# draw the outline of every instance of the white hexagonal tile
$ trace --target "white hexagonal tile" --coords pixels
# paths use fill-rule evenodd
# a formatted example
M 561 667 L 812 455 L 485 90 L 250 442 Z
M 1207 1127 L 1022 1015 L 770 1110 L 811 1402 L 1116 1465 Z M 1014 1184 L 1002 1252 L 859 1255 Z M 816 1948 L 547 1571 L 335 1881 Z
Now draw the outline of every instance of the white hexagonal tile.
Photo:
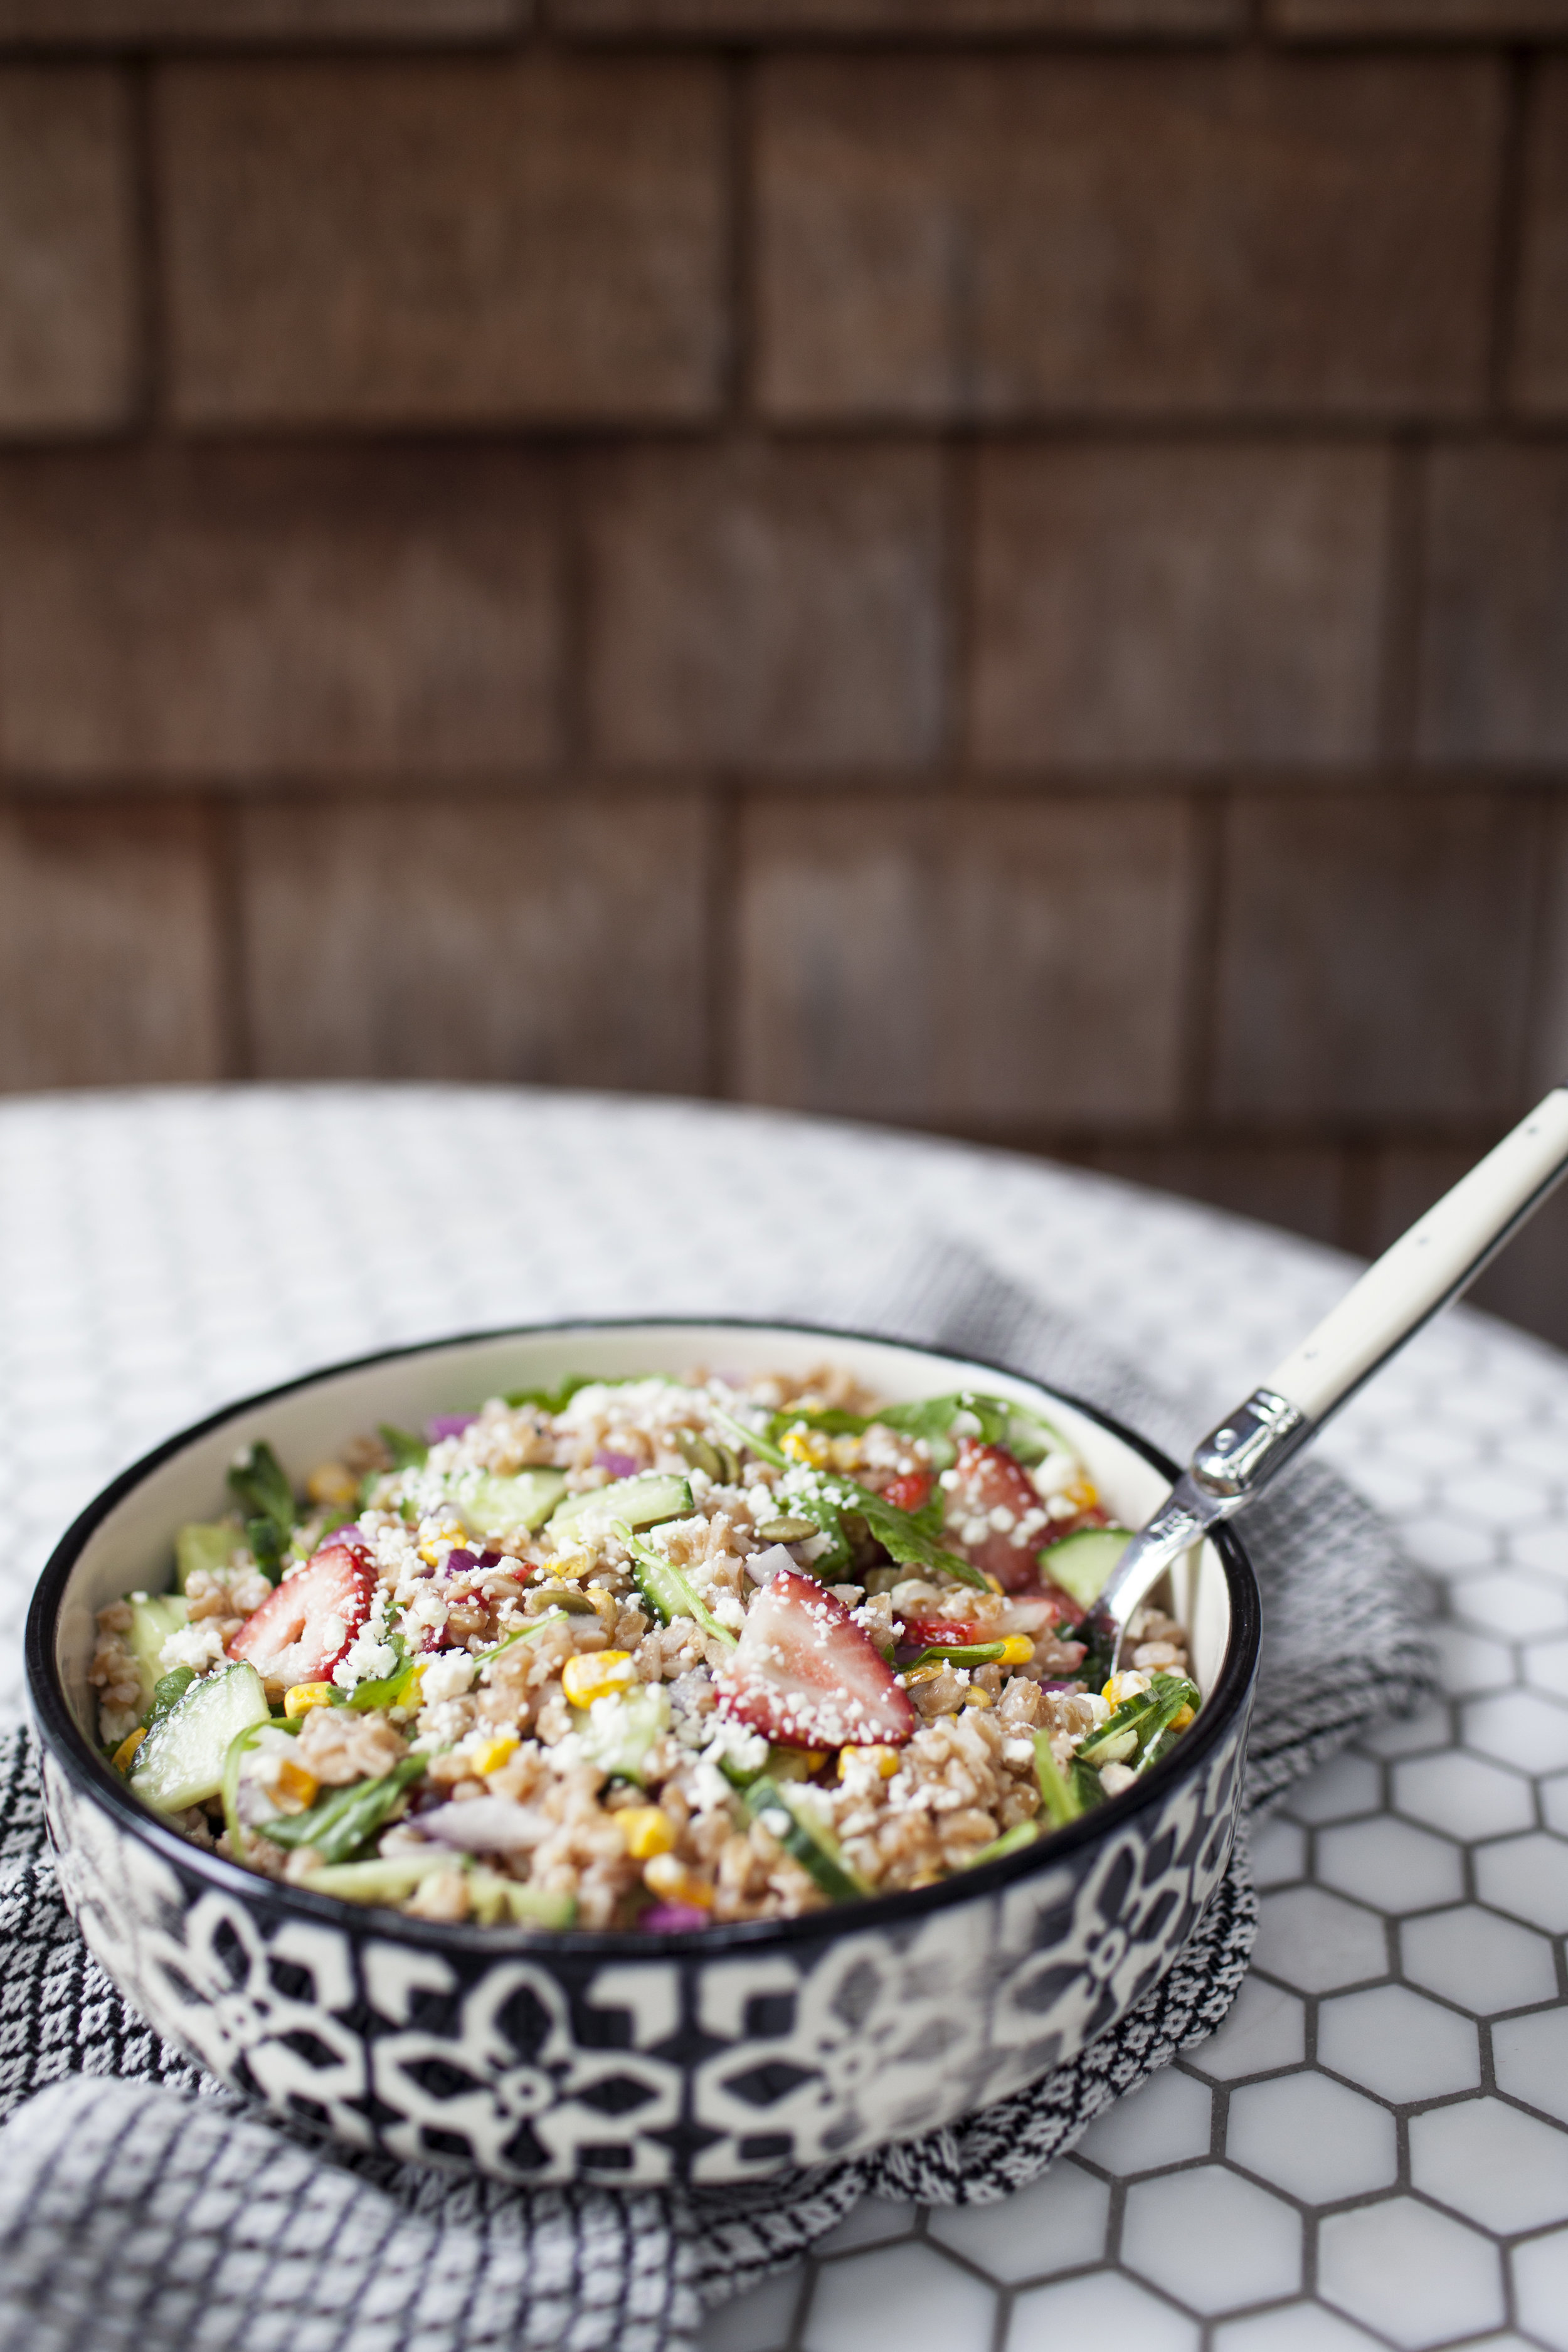
M 1336 1826 L 1319 1832 L 1315 1874 L 1320 1881 L 1393 1916 L 1457 1901 L 1464 1892 L 1462 1859 L 1455 1844 L 1433 1832 L 1389 1816 Z
M 1418 2102 L 1478 2087 L 1480 2080 L 1479 2041 L 1474 2024 L 1403 1986 L 1385 1986 L 1324 2001 L 1319 2011 L 1318 2054 L 1320 2064 L 1397 2104 Z
M 1508 1553 L 1515 1561 L 1542 1572 L 1568 1580 L 1568 1520 L 1558 1514 L 1531 1525 L 1512 1529 L 1508 1539 Z
M 1438 1700 L 1410 1716 L 1397 1717 L 1372 1730 L 1358 1735 L 1358 1746 L 1381 1759 L 1392 1759 L 1441 1749 L 1454 1744 L 1454 1728 L 1447 1706 Z
M 1061 2352 L 1062 2346 L 1117 2341 L 1153 2352 L 1195 2352 L 1199 2335 L 1195 2323 L 1120 2272 L 1104 2271 L 1021 2293 L 1015 2298 L 1004 2352 Z M 963 2352 L 981 2352 L 985 2339 L 973 2339 L 961 2347 Z M 879 2333 L 867 2340 L 873 2347 L 890 2340 Z
M 1409 2198 L 1396 2198 L 1330 2217 L 1320 2225 L 1318 2292 L 1325 2301 L 1385 2335 L 1411 2352 L 1503 2326 L 1506 2316 L 1500 2257 L 1494 2245 L 1468 2226 Z
M 1523 1662 L 1526 1680 L 1533 1687 L 1560 1699 L 1568 1699 L 1568 1640 L 1533 1641 L 1525 1651 Z M 1568 1601 L 1568 1590 L 1563 1596 Z
M 1476 1696 L 1507 1687 L 1516 1680 L 1515 1660 L 1510 1649 L 1495 1639 L 1477 1633 L 1459 1624 L 1445 1623 L 1432 1629 L 1432 1637 L 1437 1656 L 1440 1683 L 1445 1692 L 1456 1696 Z
M 1568 1932 L 1568 1843 L 1547 1832 L 1540 1832 L 1477 1848 L 1473 1856 L 1477 1888 L 1481 1900 L 1554 1935 Z
M 1388 1967 L 1386 1933 L 1383 1920 L 1322 1888 L 1290 1888 L 1262 1898 L 1260 1929 L 1254 1951 L 1254 1965 L 1303 1991 L 1324 1991 L 1384 1975 Z
M 1518 2318 L 1521 2326 L 1554 2352 L 1568 2352 L 1568 2231 L 1558 2231 L 1514 2249 L 1511 2257 Z
M 1090 2127 L 1078 2146 L 1079 2155 L 1121 2178 L 1207 2153 L 1211 2146 L 1213 2097 L 1209 2086 L 1167 2066 L 1138 2091 L 1120 2100 Z
M 1369 2352 L 1378 2340 L 1314 2301 L 1295 2304 L 1220 2325 L 1214 2332 L 1215 2352 Z
M 1427 1466 L 1441 1475 L 1446 1488 L 1450 1478 L 1476 1467 L 1481 1457 L 1483 1440 L 1475 1429 L 1424 1417 L 1394 1423 L 1384 1431 L 1384 1445 L 1399 1458 Z
M 1494 2097 L 1484 2097 L 1435 2109 L 1412 2118 L 1409 2128 L 1412 2186 L 1451 2210 L 1499 2233 L 1512 2234 L 1568 2220 L 1568 2134 Z
M 1304 1879 L 1307 1869 L 1307 1835 L 1303 1827 L 1279 1812 L 1253 1832 L 1251 1844 L 1254 1881 L 1260 1891 Z
M 1498 1534 L 1490 1525 L 1454 1515 L 1447 1509 L 1446 1490 L 1443 1507 L 1409 1514 L 1399 1513 L 1399 1534 L 1403 1547 L 1419 1565 L 1444 1576 L 1479 1571 L 1495 1563 L 1500 1549 Z
M 930 2238 L 960 2253 L 999 2282 L 1009 2284 L 1100 2261 L 1104 2255 L 1110 2192 L 1108 2185 L 1067 2158 L 1058 2164 L 1040 2180 L 994 2204 L 932 2209 L 928 2225 Z
M 1539 1785 L 1542 1813 L 1547 1825 L 1560 1834 L 1568 1835 L 1568 1775 L 1542 1780 Z
M 1511 1769 L 1465 1751 L 1451 1749 L 1441 1754 L 1400 1762 L 1394 1771 L 1394 1805 L 1403 1813 L 1460 1840 L 1501 1835 L 1532 1826 L 1535 1816 L 1530 1783 Z
M 1188 2063 L 1217 2081 L 1230 2082 L 1300 2063 L 1305 2055 L 1305 2011 L 1300 1998 L 1254 1975 L 1248 1975 L 1222 2027 L 1188 2056 Z
M 1297 2212 L 1262 2189 L 1217 2166 L 1202 2166 L 1158 2179 L 1138 2182 L 1127 2193 L 1121 2240 L 1121 2263 L 1193 2309 L 1209 2315 L 1298 2292 L 1300 2284 L 1301 2225 Z
M 1454 1610 L 1481 1631 L 1523 1640 L 1568 1629 L 1568 1590 L 1554 1580 L 1513 1567 L 1454 1580 L 1449 1587 Z
M 1515 1462 L 1507 1465 L 1485 1466 L 1444 1480 L 1444 1503 L 1489 1528 L 1522 1527 L 1539 1518 L 1551 1493 L 1549 1483 Z
M 989 2344 L 995 2319 L 995 2291 L 930 2247 L 918 2241 L 838 2258 L 817 2270 L 801 2339 L 805 2352 L 865 2352 L 868 2343 L 889 2340 L 920 2346 Z
M 701 2352 L 781 2352 L 790 2341 L 805 2274 L 805 2263 L 798 2263 L 742 2294 L 723 2303 L 707 2315 L 696 2339 Z
M 1554 1998 L 1558 1986 L 1551 1944 L 1531 1930 L 1474 1906 L 1463 1906 L 1405 1922 L 1399 1930 L 1403 1972 L 1409 1980 L 1481 2016 L 1492 2016 Z
M 1231 2160 L 1306 2202 L 1322 2206 L 1394 2185 L 1397 2172 L 1395 2121 L 1389 2111 L 1318 2072 L 1302 2072 L 1233 2091 L 1229 2104 L 1225 2152 Z
M 1568 1768 L 1568 1709 L 1528 1690 L 1511 1690 L 1467 1703 L 1461 1710 L 1464 1744 L 1483 1754 L 1531 1773 L 1546 1773 Z
M 1357 1455 L 1352 1473 L 1355 1486 L 1380 1512 L 1401 1520 L 1423 1511 L 1430 1497 L 1433 1482 L 1429 1475 L 1386 1454 L 1370 1451 Z
M 813 2242 L 813 2254 L 830 2254 L 897 2241 L 913 2235 L 919 2210 L 909 2202 L 889 2200 L 872 2195 L 864 2197 L 833 2230 Z
M 1500 2090 L 1568 2126 L 1568 2009 L 1560 2004 L 1528 2016 L 1500 2021 L 1492 2030 L 1494 2077 Z
M 1376 1811 L 1382 1803 L 1382 1778 L 1379 1764 L 1366 1757 L 1345 1751 L 1302 1780 L 1290 1792 L 1284 1810 L 1298 1822 L 1312 1824 L 1341 1822 Z

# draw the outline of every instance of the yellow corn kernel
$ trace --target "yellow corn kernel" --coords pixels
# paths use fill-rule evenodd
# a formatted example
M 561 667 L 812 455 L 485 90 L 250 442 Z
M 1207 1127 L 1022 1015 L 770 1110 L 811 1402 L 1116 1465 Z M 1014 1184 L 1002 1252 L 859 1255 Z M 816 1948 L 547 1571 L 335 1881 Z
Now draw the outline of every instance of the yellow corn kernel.
M 816 1468 L 826 1468 L 832 1460 L 831 1441 L 820 1433 L 802 1428 L 787 1431 L 779 1441 L 781 1449 L 788 1458 L 799 1464 Z
M 994 1594 L 1000 1595 L 1004 1593 L 1005 1589 L 999 1578 L 990 1571 L 982 1571 L 986 1588 Z
M 1101 1696 L 1112 1709 L 1130 1699 L 1142 1695 L 1148 1688 L 1148 1677 L 1140 1672 L 1131 1671 L 1112 1675 L 1103 1686 Z
M 833 1469 L 841 1473 L 849 1473 L 858 1468 L 863 1457 L 863 1442 L 858 1435 L 844 1435 L 829 1440 L 829 1456 Z
M 645 1863 L 642 1874 L 645 1885 L 662 1901 L 683 1903 L 704 1908 L 712 1907 L 713 1890 L 703 1878 L 677 1859 L 673 1853 L 662 1853 L 654 1855 Z
M 626 1808 L 615 1815 L 625 1840 L 627 1853 L 635 1860 L 645 1863 L 671 1852 L 676 1842 L 676 1829 L 669 1817 L 657 1804 Z
M 1190 1705 L 1184 1705 L 1172 1719 L 1170 1727 L 1177 1732 L 1184 1729 L 1194 1719 L 1194 1711 Z
M 1100 1500 L 1098 1490 L 1086 1476 L 1080 1475 L 1072 1480 L 1061 1492 L 1063 1496 L 1077 1510 L 1081 1511 L 1098 1508 Z
M 291 1719 L 299 1717 L 312 1708 L 331 1704 L 333 1685 L 325 1681 L 317 1681 L 291 1686 L 287 1692 L 284 1700 L 285 1717 Z
M 1033 1656 L 1034 1645 L 1030 1638 L 1020 1633 L 1003 1637 L 1001 1656 L 998 1663 L 1005 1666 L 1027 1664 Z
M 343 1465 L 329 1461 L 320 1465 L 310 1474 L 306 1482 L 306 1490 L 310 1500 L 317 1505 L 335 1507 L 355 1504 L 359 1491 L 358 1482 Z
M 984 1710 L 992 1707 L 994 1703 L 989 1692 L 982 1685 L 972 1684 L 964 1692 L 962 1702 L 963 1706 Z
M 507 1762 L 520 1744 L 516 1735 L 503 1734 L 490 1738 L 468 1754 L 467 1759 L 471 1776 L 481 1779 L 498 1770 Z
M 899 1752 L 894 1747 L 880 1745 L 851 1746 L 840 1749 L 837 1778 L 844 1780 L 847 1776 L 847 1767 L 852 1759 L 859 1759 L 873 1767 L 878 1777 L 884 1779 L 891 1778 L 900 1767 Z
M 587 1707 L 596 1699 L 632 1688 L 638 1680 L 629 1652 L 608 1650 L 601 1652 L 577 1654 L 568 1659 L 562 1672 L 563 1689 L 569 1702 L 577 1707 Z
M 146 1736 L 146 1727 L 138 1727 L 125 1739 L 117 1749 L 112 1759 L 113 1769 L 127 1774 L 138 1748 Z
M 276 1768 L 275 1785 L 278 1793 L 297 1802 L 301 1810 L 308 1809 L 314 1801 L 319 1792 L 319 1783 L 315 1776 L 291 1758 L 284 1758 Z

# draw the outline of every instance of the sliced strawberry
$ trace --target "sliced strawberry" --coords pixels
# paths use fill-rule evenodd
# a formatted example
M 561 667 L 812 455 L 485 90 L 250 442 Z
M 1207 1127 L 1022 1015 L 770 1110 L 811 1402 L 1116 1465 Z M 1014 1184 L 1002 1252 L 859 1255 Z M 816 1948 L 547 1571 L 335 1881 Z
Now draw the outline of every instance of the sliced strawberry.
M 1019 1538 L 1018 1528 L 1028 1514 L 1040 1514 L 1040 1498 L 1023 1465 L 1005 1447 L 965 1440 L 961 1444 L 947 1508 L 947 1537 L 973 1564 L 993 1577 L 1010 1593 L 1038 1588 L 1037 1555 L 1047 1535 L 1044 1520 L 1032 1535 Z M 984 1533 L 967 1540 L 964 1530 L 979 1521 L 987 1521 Z M 1008 1524 L 999 1528 L 990 1522 L 992 1512 L 1005 1512 Z
M 918 1727 L 914 1711 L 890 1669 L 841 1601 L 811 1577 L 782 1567 L 752 1599 L 736 1652 L 715 1675 L 721 1706 L 727 1714 L 775 1742 L 808 1748 L 903 1744 Z
M 367 1553 L 359 1547 L 334 1541 L 323 1547 L 303 1566 L 286 1577 L 228 1643 L 229 1655 L 251 1662 L 267 1684 L 286 1688 L 328 1677 L 368 1618 L 378 1579 Z
M 914 1471 L 894 1477 L 883 1490 L 884 1499 L 900 1509 L 913 1515 L 922 1509 L 930 1499 L 934 1487 L 934 1475 L 929 1471 Z

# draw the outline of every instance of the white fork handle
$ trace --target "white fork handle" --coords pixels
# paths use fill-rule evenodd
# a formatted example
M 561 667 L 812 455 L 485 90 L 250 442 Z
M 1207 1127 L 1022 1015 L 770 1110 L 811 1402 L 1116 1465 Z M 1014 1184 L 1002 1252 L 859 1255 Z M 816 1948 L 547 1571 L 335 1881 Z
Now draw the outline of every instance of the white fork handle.
M 1418 1328 L 1468 1283 L 1568 1170 L 1568 1087 L 1551 1092 L 1526 1118 L 1377 1260 L 1312 1331 L 1278 1366 L 1263 1385 L 1292 1404 L 1311 1423 L 1321 1423 Z

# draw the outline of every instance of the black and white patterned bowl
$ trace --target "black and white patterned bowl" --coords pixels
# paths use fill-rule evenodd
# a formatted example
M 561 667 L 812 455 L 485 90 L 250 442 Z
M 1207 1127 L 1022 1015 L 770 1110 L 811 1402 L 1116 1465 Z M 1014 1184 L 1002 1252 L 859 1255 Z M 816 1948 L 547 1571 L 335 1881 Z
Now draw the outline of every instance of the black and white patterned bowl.
M 847 2156 L 951 2122 L 1049 2072 L 1121 2017 L 1167 1969 L 1224 1874 L 1235 1829 L 1260 1632 L 1257 1587 L 1241 1547 L 1223 1534 L 1180 1573 L 1173 1597 L 1206 1703 L 1189 1734 L 1136 1787 L 1040 1846 L 933 1886 L 784 1922 L 741 1923 L 683 1935 L 538 1933 L 411 1920 L 269 1883 L 186 1843 L 138 1804 L 98 1755 L 88 1681 L 97 1610 L 129 1589 L 161 1586 L 176 1524 L 217 1514 L 235 1452 L 265 1435 L 296 1477 L 379 1420 L 407 1425 L 570 1372 L 803 1370 L 831 1356 L 886 1397 L 911 1398 L 973 1385 L 1042 1405 L 1079 1448 L 1117 1516 L 1135 1525 L 1166 1489 L 1173 1468 L 1154 1449 L 1093 1410 L 1000 1369 L 910 1347 L 784 1325 L 663 1321 L 536 1328 L 405 1349 L 312 1376 L 237 1405 L 170 1441 L 118 1478 L 75 1523 L 43 1572 L 26 1627 L 29 1689 L 41 1737 L 47 1814 L 65 1896 L 91 1951 L 142 2016 L 228 2084 L 359 2147 L 525 2181 L 718 2184 Z

